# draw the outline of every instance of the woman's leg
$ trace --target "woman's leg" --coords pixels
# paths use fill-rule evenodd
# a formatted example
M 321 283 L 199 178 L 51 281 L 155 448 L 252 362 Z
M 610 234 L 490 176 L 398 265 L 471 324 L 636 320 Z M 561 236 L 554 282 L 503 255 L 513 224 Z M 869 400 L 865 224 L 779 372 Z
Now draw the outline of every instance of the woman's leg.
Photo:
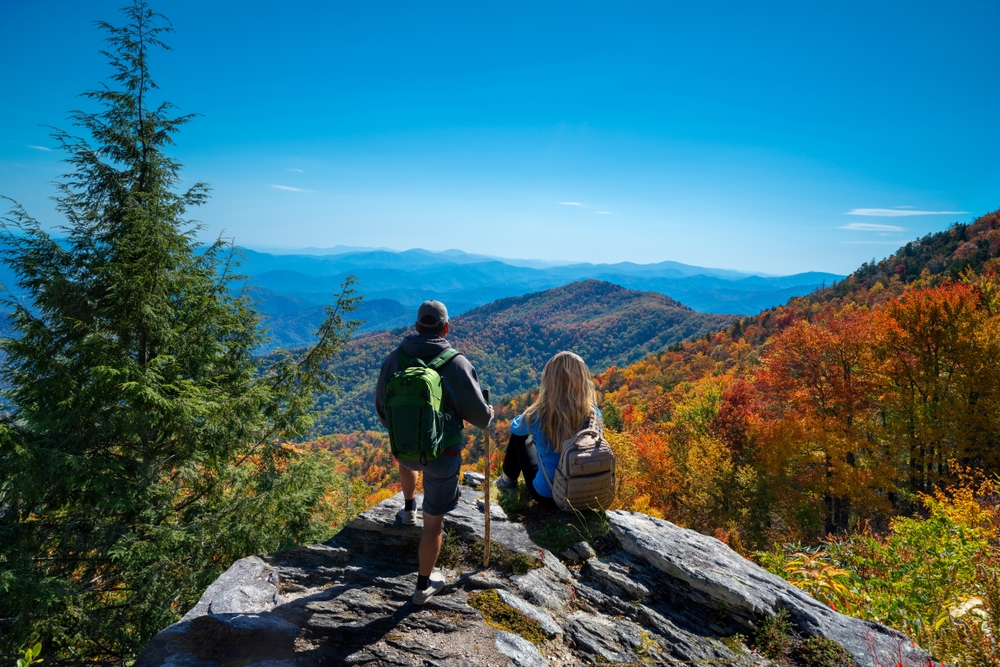
M 517 464 L 520 471 L 524 476 L 527 487 L 532 498 L 543 507 L 554 511 L 557 509 L 553 499 L 540 495 L 534 486 L 534 478 L 539 474 L 537 452 L 534 446 L 527 447 L 527 436 L 511 436 L 508 446 L 508 456 L 512 451 L 517 459 Z
M 521 463 L 525 446 L 526 436 L 520 436 L 512 434 L 509 439 L 504 458 L 502 468 L 504 474 L 507 478 L 516 482 L 523 471 Z M 520 455 L 517 450 L 522 450 Z

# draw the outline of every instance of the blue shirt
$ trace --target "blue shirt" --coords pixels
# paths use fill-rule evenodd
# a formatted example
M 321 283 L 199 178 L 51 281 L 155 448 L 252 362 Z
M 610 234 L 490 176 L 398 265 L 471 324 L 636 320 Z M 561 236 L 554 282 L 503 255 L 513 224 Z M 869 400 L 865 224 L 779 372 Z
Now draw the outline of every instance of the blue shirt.
M 533 439 L 537 454 L 539 466 L 544 466 L 544 474 L 540 471 L 536 475 L 533 483 L 537 492 L 544 497 L 551 498 L 552 492 L 545 475 L 552 479 L 559 464 L 560 454 L 555 451 L 550 440 L 543 431 L 540 418 L 531 421 L 530 426 L 526 424 L 523 413 L 514 419 L 510 426 L 511 434 L 525 436 L 530 435 Z M 595 405 L 595 410 L 599 419 L 603 420 L 601 411 Z

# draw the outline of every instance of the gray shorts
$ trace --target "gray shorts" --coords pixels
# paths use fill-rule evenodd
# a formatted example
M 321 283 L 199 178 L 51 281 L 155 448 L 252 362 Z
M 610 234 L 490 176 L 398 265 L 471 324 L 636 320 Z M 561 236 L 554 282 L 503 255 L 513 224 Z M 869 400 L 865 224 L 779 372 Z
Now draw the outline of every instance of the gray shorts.
M 451 511 L 456 508 L 460 494 L 458 480 L 462 459 L 461 452 L 454 454 L 443 454 L 426 465 L 416 462 L 396 460 L 401 466 L 415 472 L 423 472 L 423 487 L 424 493 L 422 510 L 425 515 L 439 516 Z

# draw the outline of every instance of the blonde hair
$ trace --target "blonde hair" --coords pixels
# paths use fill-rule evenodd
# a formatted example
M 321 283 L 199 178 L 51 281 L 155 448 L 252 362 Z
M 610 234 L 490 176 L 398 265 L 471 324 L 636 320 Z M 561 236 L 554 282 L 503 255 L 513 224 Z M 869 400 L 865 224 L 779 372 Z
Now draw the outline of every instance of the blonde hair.
M 542 372 L 540 391 L 536 400 L 527 409 L 523 415 L 527 425 L 536 418 L 540 421 L 542 429 L 556 452 L 560 452 L 563 442 L 583 427 L 596 403 L 596 394 L 591 374 L 584 360 L 577 354 L 567 351 L 562 351 L 553 356 L 546 364 Z

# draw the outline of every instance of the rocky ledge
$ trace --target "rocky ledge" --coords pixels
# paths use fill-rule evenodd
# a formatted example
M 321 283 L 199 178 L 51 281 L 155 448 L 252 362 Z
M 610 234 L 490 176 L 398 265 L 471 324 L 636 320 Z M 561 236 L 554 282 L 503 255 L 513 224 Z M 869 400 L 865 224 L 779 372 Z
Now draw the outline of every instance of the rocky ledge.
M 607 518 L 618 544 L 604 548 L 600 556 L 583 542 L 559 558 L 534 544 L 522 525 L 510 522 L 499 507 L 492 506 L 491 569 L 475 566 L 482 556 L 483 518 L 480 492 L 464 486 L 461 504 L 444 522 L 448 536 L 442 558 L 449 586 L 422 608 L 409 601 L 415 585 L 416 547 L 421 528 L 401 526 L 394 518 L 403 500 L 399 495 L 368 510 L 327 543 L 239 560 L 215 581 L 182 620 L 157 634 L 139 658 L 138 666 L 199 666 L 290 667 L 311 664 L 380 665 L 487 665 L 528 667 L 592 664 L 674 664 L 773 665 L 742 642 L 762 621 L 784 609 L 801 637 L 823 636 L 842 644 L 860 667 L 874 667 L 873 655 L 925 666 L 928 657 L 901 634 L 883 626 L 844 616 L 739 556 L 717 540 L 639 513 L 608 511 Z

